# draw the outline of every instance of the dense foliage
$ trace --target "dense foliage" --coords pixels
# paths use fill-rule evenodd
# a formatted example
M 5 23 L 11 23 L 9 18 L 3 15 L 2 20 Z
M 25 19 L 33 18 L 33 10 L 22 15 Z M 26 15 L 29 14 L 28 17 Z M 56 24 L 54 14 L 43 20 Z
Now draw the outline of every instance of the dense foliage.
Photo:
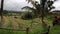
M 27 18 L 27 20 L 35 18 L 34 14 L 31 13 L 31 12 L 28 12 L 24 13 L 21 17 L 21 18 L 26 20 Z

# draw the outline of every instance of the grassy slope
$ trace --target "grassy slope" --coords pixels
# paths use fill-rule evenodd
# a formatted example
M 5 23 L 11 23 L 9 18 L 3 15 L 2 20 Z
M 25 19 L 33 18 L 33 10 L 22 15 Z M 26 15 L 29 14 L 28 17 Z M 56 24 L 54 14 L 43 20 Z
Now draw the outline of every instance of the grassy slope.
M 30 27 L 30 32 L 28 33 L 33 34 L 39 32 L 39 33 L 42 32 L 43 29 L 41 23 L 41 19 L 37 18 L 32 20 L 23 20 L 19 17 L 21 16 L 16 16 L 19 18 L 15 19 L 17 18 L 14 18 L 14 16 L 10 16 L 8 17 L 4 16 L 4 22 L 3 27 L 8 27 L 6 26 L 10 27 L 10 25 L 12 29 L 12 26 L 14 27 L 13 28 L 24 29 L 26 29 L 26 27 Z M 48 24 L 52 26 L 51 27 L 50 34 L 59 34 L 60 32 L 60 26 L 54 26 L 53 28 L 52 23 L 52 19 L 48 17 L 47 18 L 47 19 L 43 20 Z M 12 33 L 17 34 L 22 34 L 27 33 L 24 31 L 16 31 L 4 30 L 0 30 L 0 33 L 2 34 L 14 34 Z M 32 22 L 32 28 L 31 28 L 30 24 L 31 25 Z M 14 24 L 12 25 L 10 24 Z M 48 21 L 47 20 L 48 18 Z M 3 33 L 3 32 L 4 32 L 5 33 Z M 25 33 L 23 33 L 23 32 L 24 32 Z

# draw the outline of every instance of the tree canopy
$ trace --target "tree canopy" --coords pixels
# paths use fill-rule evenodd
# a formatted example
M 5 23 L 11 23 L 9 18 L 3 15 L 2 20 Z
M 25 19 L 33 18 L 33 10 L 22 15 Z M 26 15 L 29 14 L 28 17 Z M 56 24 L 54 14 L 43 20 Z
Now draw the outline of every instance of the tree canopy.
M 51 5 L 57 0 L 52 1 L 48 0 L 50 1 L 44 0 L 40 0 L 41 3 L 37 2 L 39 1 L 31 0 L 25 0 L 29 2 L 28 3 L 30 2 L 33 6 L 33 7 L 26 6 L 21 9 L 25 9 L 32 10 L 32 11 L 35 15 L 36 16 L 41 16 L 42 12 L 42 8 L 44 7 L 44 12 L 43 12 L 45 16 L 51 9 L 54 9 L 55 7 Z M 48 10 L 48 8 L 49 8 L 49 9 Z

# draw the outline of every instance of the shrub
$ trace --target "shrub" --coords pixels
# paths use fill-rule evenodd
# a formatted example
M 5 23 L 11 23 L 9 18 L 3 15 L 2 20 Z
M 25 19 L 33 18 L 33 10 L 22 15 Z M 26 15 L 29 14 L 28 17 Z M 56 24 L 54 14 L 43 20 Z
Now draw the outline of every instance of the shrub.
M 28 12 L 24 13 L 21 17 L 23 19 L 27 20 L 35 18 L 34 14 L 30 12 Z

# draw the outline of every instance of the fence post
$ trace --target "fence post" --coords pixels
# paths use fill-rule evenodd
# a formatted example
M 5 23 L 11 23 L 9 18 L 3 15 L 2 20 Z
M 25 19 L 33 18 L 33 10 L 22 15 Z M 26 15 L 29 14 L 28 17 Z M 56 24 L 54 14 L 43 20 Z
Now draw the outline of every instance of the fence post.
M 29 27 L 27 27 L 26 30 L 26 34 L 29 34 Z

